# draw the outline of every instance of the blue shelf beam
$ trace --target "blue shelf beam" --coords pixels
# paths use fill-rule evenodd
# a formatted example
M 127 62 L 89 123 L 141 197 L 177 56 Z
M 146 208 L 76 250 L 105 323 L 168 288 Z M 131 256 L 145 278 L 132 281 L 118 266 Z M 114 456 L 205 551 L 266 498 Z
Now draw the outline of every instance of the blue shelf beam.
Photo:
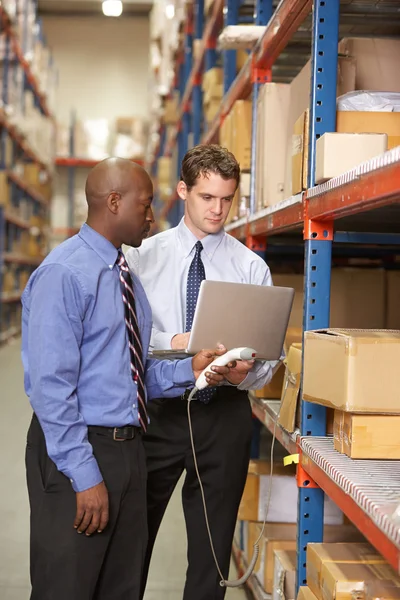
M 236 77 L 236 50 L 224 50 L 223 53 L 224 77 L 224 94 L 226 94 L 234 81 Z M 239 8 L 240 4 L 239 0 L 225 0 L 225 26 L 237 25 L 239 20 Z

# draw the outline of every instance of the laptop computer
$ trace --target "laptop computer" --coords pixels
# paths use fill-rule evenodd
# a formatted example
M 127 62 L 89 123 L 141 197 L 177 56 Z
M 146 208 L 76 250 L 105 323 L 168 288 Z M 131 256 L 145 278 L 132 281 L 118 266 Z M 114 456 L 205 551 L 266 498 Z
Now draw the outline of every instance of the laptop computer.
M 188 347 L 177 350 L 169 349 L 152 351 L 149 357 L 163 359 L 187 358 L 203 349 L 214 349 L 221 342 L 228 350 L 237 347 L 248 347 L 256 349 L 258 360 L 278 360 L 281 356 L 286 332 L 294 298 L 294 289 L 289 288 L 203 280 L 201 284 Z

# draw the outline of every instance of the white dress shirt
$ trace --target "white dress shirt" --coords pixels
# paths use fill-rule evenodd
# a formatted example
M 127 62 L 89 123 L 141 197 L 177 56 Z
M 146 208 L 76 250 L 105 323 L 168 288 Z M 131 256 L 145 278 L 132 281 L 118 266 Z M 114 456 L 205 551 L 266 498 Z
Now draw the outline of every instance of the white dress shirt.
M 145 290 L 153 312 L 153 327 L 150 345 L 152 349 L 171 349 L 171 340 L 177 334 L 185 332 L 186 312 L 186 285 L 189 268 L 194 256 L 197 239 L 187 227 L 182 219 L 178 226 L 145 240 L 140 248 L 131 248 L 126 254 L 127 263 L 140 279 Z M 269 267 L 262 259 L 223 230 L 216 234 L 211 234 L 202 239 L 203 250 L 201 254 L 207 279 L 221 281 L 262 285 L 273 285 Z M 259 389 L 269 382 L 279 362 L 261 362 L 257 361 L 243 382 L 239 385 L 239 389 Z

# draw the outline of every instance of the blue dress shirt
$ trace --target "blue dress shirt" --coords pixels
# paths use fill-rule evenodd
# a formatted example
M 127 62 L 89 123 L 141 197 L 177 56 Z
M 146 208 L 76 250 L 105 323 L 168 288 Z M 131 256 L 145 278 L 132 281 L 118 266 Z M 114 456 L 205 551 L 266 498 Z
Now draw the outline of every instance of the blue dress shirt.
M 79 233 L 54 249 L 32 275 L 22 297 L 23 308 L 22 325 L 22 355 L 25 377 L 25 390 L 44 431 L 48 454 L 59 470 L 69 477 L 75 491 L 82 491 L 101 482 L 102 476 L 87 436 L 87 425 L 118 427 L 129 424 L 138 426 L 137 388 L 132 378 L 117 259 L 118 251 L 109 241 L 85 224 Z M 165 361 L 147 360 L 152 324 L 151 308 L 138 278 L 132 273 L 138 322 L 141 335 L 146 373 L 145 381 L 148 398 L 177 396 L 194 383 L 191 359 L 180 361 Z

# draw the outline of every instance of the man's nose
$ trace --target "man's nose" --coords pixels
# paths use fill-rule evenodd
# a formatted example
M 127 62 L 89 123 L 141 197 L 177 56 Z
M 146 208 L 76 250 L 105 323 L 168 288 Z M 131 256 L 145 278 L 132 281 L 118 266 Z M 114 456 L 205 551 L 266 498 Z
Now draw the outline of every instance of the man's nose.
M 216 214 L 221 214 L 222 212 L 222 201 L 220 200 L 216 200 L 216 201 L 213 208 L 213 212 Z
M 154 216 L 153 209 L 154 208 L 150 207 L 147 218 L 147 220 L 153 223 L 155 222 L 155 218 Z

